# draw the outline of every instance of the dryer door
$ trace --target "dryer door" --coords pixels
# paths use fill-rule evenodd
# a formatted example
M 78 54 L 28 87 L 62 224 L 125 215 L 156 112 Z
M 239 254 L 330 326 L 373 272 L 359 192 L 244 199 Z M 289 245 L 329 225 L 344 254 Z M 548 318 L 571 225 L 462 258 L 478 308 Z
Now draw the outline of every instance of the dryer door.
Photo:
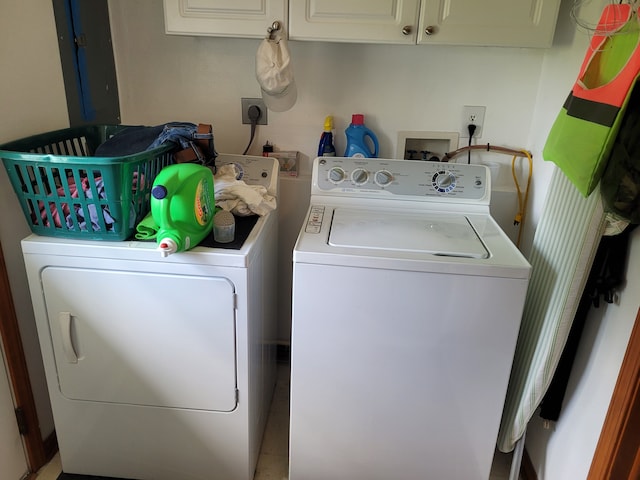
M 236 407 L 235 317 L 234 286 L 226 278 L 161 274 L 74 268 L 48 267 L 41 272 L 41 277 L 61 393 L 68 399 L 140 405 L 230 411 Z

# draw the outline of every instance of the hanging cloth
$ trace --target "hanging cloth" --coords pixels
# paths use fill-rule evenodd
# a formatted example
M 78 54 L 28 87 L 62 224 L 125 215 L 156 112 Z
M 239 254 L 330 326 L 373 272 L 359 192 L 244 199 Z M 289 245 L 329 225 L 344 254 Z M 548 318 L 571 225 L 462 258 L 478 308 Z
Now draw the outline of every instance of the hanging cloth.
M 640 29 L 636 13 L 630 4 L 609 4 L 604 9 L 575 83 L 552 127 L 543 150 L 544 159 L 555 163 L 586 198 L 598 183 L 604 170 L 626 106 L 630 92 L 640 73 Z
M 631 233 L 636 225 L 625 229 L 622 233 L 612 236 L 603 236 L 598 247 L 587 281 L 562 354 L 552 380 L 540 404 L 539 416 L 544 419 L 552 421 L 558 421 L 574 361 L 591 307 L 599 308 L 601 299 L 610 304 L 614 302 L 615 293 L 625 281 L 625 271 L 628 258 L 628 249 Z
M 602 178 L 600 188 L 606 211 L 633 224 L 640 224 L 640 82 L 638 82 L 632 91 L 628 105 L 612 148 L 611 154 Z

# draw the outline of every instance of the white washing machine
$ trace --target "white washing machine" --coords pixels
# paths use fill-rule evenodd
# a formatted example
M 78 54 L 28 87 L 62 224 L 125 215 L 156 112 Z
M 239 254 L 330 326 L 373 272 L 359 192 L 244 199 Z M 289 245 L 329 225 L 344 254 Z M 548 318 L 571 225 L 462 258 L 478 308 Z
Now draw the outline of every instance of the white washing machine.
M 290 480 L 419 480 L 488 480 L 531 267 L 489 214 L 490 176 L 486 166 L 398 160 L 346 158 L 316 158 L 313 163 L 311 205 L 293 252 L 293 300 L 291 354 Z
M 154 241 L 99 242 L 31 236 L 22 241 L 22 245 L 57 434 L 63 472 L 145 480 L 252 480 L 275 383 L 277 210 L 263 217 L 236 218 L 236 240 L 230 244 L 216 244 L 211 236 L 194 249 L 162 258 Z M 269 158 L 220 155 L 216 164 L 237 163 L 247 184 L 262 184 L 275 196 L 278 188 L 278 162 Z

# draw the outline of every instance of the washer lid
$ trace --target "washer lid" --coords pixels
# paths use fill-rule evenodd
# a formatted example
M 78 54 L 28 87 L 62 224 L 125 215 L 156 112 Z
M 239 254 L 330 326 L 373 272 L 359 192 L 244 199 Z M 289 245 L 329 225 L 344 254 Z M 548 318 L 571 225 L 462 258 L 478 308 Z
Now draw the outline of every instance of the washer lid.
M 439 214 L 434 212 L 411 213 L 401 212 L 382 212 L 344 208 L 335 208 L 328 243 L 336 247 L 416 252 L 435 255 L 485 259 L 489 257 L 489 253 L 468 220 L 464 215 Z

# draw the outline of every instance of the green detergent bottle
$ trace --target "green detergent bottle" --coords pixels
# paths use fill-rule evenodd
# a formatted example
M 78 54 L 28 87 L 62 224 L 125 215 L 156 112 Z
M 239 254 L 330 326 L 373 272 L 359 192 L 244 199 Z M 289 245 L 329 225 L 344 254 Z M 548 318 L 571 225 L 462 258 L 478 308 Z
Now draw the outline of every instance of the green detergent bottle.
M 213 175 L 210 169 L 201 165 L 186 163 L 167 166 L 162 169 L 155 179 L 151 193 L 151 210 L 152 216 L 159 228 L 157 235 L 158 250 L 164 258 L 172 253 L 189 250 L 194 247 L 207 236 L 212 229 L 215 210 L 214 185 Z

